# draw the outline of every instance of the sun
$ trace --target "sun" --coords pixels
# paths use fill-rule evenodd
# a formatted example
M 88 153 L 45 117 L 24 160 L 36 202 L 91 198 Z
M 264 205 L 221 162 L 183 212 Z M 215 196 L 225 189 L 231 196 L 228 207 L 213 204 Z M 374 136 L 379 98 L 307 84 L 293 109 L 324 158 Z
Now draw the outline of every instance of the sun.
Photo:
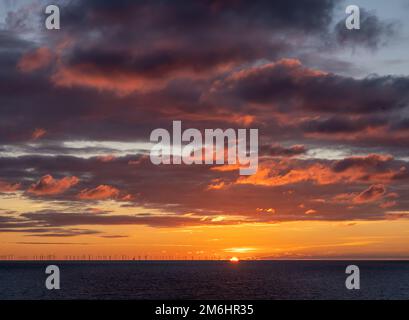
M 235 257 L 232 257 L 230 260 L 230 262 L 234 263 L 238 263 L 239 262 L 239 258 Z

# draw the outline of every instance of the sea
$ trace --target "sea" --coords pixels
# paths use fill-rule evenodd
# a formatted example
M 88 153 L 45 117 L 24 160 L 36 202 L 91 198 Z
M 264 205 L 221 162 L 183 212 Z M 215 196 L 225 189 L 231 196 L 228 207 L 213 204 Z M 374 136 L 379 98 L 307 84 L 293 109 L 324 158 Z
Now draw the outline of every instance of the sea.
M 251 300 L 375 300 L 398 300 L 409 299 L 409 261 L 319 261 L 241 261 L 237 264 L 226 261 L 33 261 L 0 261 L 0 300 L 52 300 L 56 299 L 71 300 L 75 299 L 88 300 Z M 48 290 L 44 284 L 48 275 L 44 271 L 48 265 L 57 265 L 60 271 L 60 290 Z M 360 290 L 347 290 L 345 283 L 348 276 L 345 272 L 347 265 L 357 265 L 360 271 Z

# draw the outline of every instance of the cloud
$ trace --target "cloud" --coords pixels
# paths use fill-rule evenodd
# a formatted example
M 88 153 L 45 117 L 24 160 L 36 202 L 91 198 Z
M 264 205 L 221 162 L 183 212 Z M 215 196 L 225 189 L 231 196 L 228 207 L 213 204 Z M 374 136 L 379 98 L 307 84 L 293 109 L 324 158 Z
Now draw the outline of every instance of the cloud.
M 78 198 L 84 200 L 101 200 L 111 198 L 117 198 L 120 192 L 117 188 L 107 185 L 99 185 L 99 186 L 93 189 L 85 189 L 81 191 L 78 195 Z
M 355 197 L 354 196 L 353 202 L 358 204 L 363 203 L 367 203 L 376 201 L 382 198 L 386 192 L 386 189 L 384 185 L 380 184 L 376 184 L 371 186 Z
M 310 210 L 305 211 L 305 214 L 310 215 L 316 214 L 317 212 L 317 211 L 313 209 L 308 209 Z
M 106 155 L 102 156 L 98 156 L 97 159 L 102 162 L 110 162 L 115 160 L 117 158 L 113 155 Z
M 194 4 L 179 3 L 156 8 L 156 4 L 126 3 L 110 6 L 78 1 L 62 10 L 66 25 L 60 38 L 70 38 L 69 45 L 63 45 L 52 37 L 47 38 L 50 43 L 43 45 L 56 55 L 48 68 L 22 76 L 15 67 L 25 54 L 29 55 L 39 49 L 33 47 L 33 43 L 7 35 L 4 54 L 0 55 L 1 78 L 0 103 L 11 107 L 2 109 L 2 117 L 8 121 L 0 129 L 0 139 L 9 143 L 25 141 L 30 133 L 26 128 L 44 128 L 53 133 L 46 138 L 59 142 L 66 140 L 99 140 L 124 141 L 146 139 L 151 129 L 166 124 L 169 119 L 185 119 L 190 127 L 261 126 L 265 134 L 302 144 L 311 139 L 345 141 L 349 143 L 394 145 L 407 143 L 409 135 L 394 112 L 403 111 L 407 104 L 408 80 L 401 76 L 375 76 L 359 79 L 337 75 L 310 66 L 307 58 L 304 64 L 295 58 L 289 59 L 283 57 L 302 57 L 300 51 L 289 47 L 307 32 L 308 36 L 319 37 L 329 25 L 336 3 L 330 1 L 307 8 L 304 4 L 292 3 L 294 11 L 286 12 L 287 5 L 280 1 L 275 5 L 263 1 L 253 5 L 225 2 L 218 4 L 216 10 L 210 3 Z M 304 10 L 306 14 L 293 25 L 283 18 Z M 144 29 L 144 37 L 128 33 L 127 25 Z M 197 21 L 190 21 L 185 10 L 201 18 Z M 93 17 L 93 23 L 83 18 L 82 9 Z M 119 21 L 113 11 L 126 15 L 125 21 Z M 188 33 L 182 22 L 193 24 Z M 134 126 L 134 121 L 145 119 L 140 126 Z M 171 22 L 175 24 L 175 29 L 164 28 Z M 229 12 L 240 12 L 239 16 L 230 16 Z M 275 8 L 274 14 L 262 9 Z M 258 17 L 256 24 L 250 12 Z M 318 29 L 317 21 L 325 27 Z M 21 114 L 31 114 L 22 119 Z M 105 46 L 110 40 L 114 45 Z M 130 18 L 141 16 L 141 20 Z M 248 30 L 240 30 L 244 25 Z
M 280 145 L 274 144 L 276 145 L 265 145 L 261 146 L 260 151 L 261 155 L 264 155 L 274 157 L 292 157 L 301 155 L 306 153 L 307 151 L 304 145 L 294 145 L 290 147 L 284 147 Z
M 36 242 L 18 241 L 20 242 L 16 242 L 16 244 L 31 245 L 36 245 L 34 246 L 41 245 L 78 245 L 88 245 L 91 243 L 87 243 L 81 242 L 82 243 L 74 242 Z
M 297 59 L 282 59 L 278 61 L 257 66 L 252 66 L 232 73 L 223 79 L 215 81 L 209 93 L 209 99 L 213 100 L 217 99 L 227 103 L 251 103 L 272 108 L 276 111 L 285 113 L 298 111 L 309 112 L 321 112 L 325 114 L 362 114 L 382 112 L 401 109 L 408 106 L 409 100 L 408 90 L 409 86 L 409 77 L 378 76 L 374 75 L 363 79 L 356 79 L 328 73 L 306 67 Z
M 356 138 L 357 139 L 364 134 L 369 135 L 381 135 L 386 127 L 388 126 L 388 120 L 383 117 L 361 117 L 353 116 L 351 117 L 339 115 L 335 116 L 324 116 L 317 119 L 310 120 L 303 123 L 302 127 L 305 133 L 309 136 L 319 136 L 324 139 L 330 139 L 338 136 L 339 137 L 344 140 Z
M 326 185 L 344 183 L 381 182 L 386 183 L 403 178 L 407 175 L 405 167 L 392 169 L 390 165 L 393 158 L 389 156 L 371 154 L 371 155 L 359 157 L 352 157 L 330 163 L 326 162 L 318 161 L 314 163 L 291 161 L 267 161 L 261 164 L 256 174 L 246 177 L 239 177 L 235 184 L 248 184 L 266 186 L 281 186 L 306 182 L 311 182 L 320 185 Z
M 13 192 L 19 190 L 21 188 L 21 184 L 17 183 L 10 183 L 0 180 L 0 192 Z
M 102 238 L 111 239 L 126 238 L 130 236 L 124 235 L 103 235 L 101 236 Z
M 84 159 L 70 156 L 50 157 L 37 156 L 10 158 L 0 158 L 0 175 L 9 181 L 22 181 L 22 190 L 27 189 L 31 185 L 26 185 L 29 180 L 38 179 L 38 175 L 49 170 L 53 172 L 69 172 L 71 176 L 82 177 L 81 185 L 69 192 L 53 195 L 52 199 L 61 201 L 70 213 L 75 208 L 80 211 L 84 204 L 78 196 L 80 190 L 95 190 L 91 186 L 115 186 L 119 191 L 119 195 L 114 197 L 116 204 L 128 210 L 133 207 L 142 207 L 169 213 L 172 217 L 190 214 L 196 218 L 191 222 L 206 225 L 208 221 L 199 221 L 203 216 L 214 217 L 222 215 L 227 218 L 225 223 L 239 219 L 243 222 L 256 222 L 293 221 L 298 219 L 327 220 L 383 219 L 385 208 L 379 207 L 382 202 L 396 201 L 396 210 L 405 210 L 406 203 L 386 196 L 398 192 L 403 200 L 408 196 L 405 190 L 409 177 L 406 169 L 407 163 L 383 154 L 350 157 L 340 160 L 330 160 L 289 157 L 264 158 L 260 162 L 259 171 L 252 180 L 242 180 L 236 167 L 229 170 L 214 170 L 220 166 L 153 166 L 148 158 L 142 157 L 138 163 L 129 167 L 128 162 L 136 156 L 118 156 L 114 161 L 102 162 L 95 158 Z M 373 184 L 384 184 L 390 191 L 381 201 L 358 205 L 352 203 L 352 199 Z M 255 210 L 258 208 L 275 208 L 275 215 L 261 214 Z M 334 197 L 347 191 L 352 195 L 348 199 L 335 201 Z M 305 211 L 311 208 L 318 210 L 317 214 L 305 216 Z M 371 210 L 362 212 L 362 205 L 371 206 Z M 37 198 L 36 194 L 26 193 L 25 197 Z M 114 211 L 95 215 L 108 215 L 118 213 Z M 122 202 L 127 193 L 135 196 L 126 198 L 126 203 Z M 212 201 L 207 201 L 211 192 Z M 304 203 L 304 209 L 298 206 Z
M 172 1 L 172 3 L 154 3 L 121 1 L 117 4 L 77 1 L 66 6 L 62 4 L 62 18 L 65 23 L 64 33 L 72 39 L 71 44 L 61 55 L 55 72 L 51 78 L 55 85 L 65 87 L 83 87 L 106 91 L 111 91 L 121 95 L 160 89 L 177 78 L 206 79 L 219 75 L 237 66 L 263 59 L 271 60 L 298 50 L 291 40 L 300 43 L 305 39 L 313 38 L 322 43 L 324 38 L 333 37 L 331 26 L 335 9 L 341 1 L 333 0 L 311 1 L 307 3 L 293 0 L 287 1 L 257 1 L 253 3 L 238 1 L 203 1 L 198 3 L 186 1 Z M 84 15 L 93 18 L 83 19 Z
M 59 179 L 55 179 L 50 175 L 45 175 L 37 182 L 30 187 L 26 192 L 38 195 L 36 196 L 53 195 L 60 194 L 66 191 L 70 188 L 75 185 L 79 182 L 78 178 L 74 176 L 70 177 L 66 177 Z
M 275 214 L 276 212 L 277 211 L 273 208 L 257 208 L 256 211 L 262 213 L 271 214 Z
M 46 225 L 50 227 L 61 227 L 81 225 L 97 225 L 101 226 L 106 225 L 145 225 L 153 227 L 175 227 L 211 224 L 216 225 L 234 224 L 238 221 L 225 221 L 213 220 L 205 221 L 200 217 L 195 217 L 168 215 L 138 214 L 140 215 L 98 215 L 87 213 L 65 213 L 49 211 L 51 212 L 47 212 L 25 213 L 20 216 L 31 220 L 39 224 Z
M 84 209 L 87 214 L 83 220 L 78 215 L 54 216 L 21 217 L 15 221 L 0 219 L 6 230 L 25 230 L 31 234 L 58 233 L 52 223 L 123 223 L 170 227 L 188 225 L 207 225 L 222 215 L 227 221 L 217 223 L 250 223 L 307 220 L 383 220 L 388 206 L 400 211 L 406 210 L 408 193 L 407 148 L 409 144 L 408 97 L 409 77 L 397 75 L 364 75 L 365 69 L 344 58 L 345 49 L 382 47 L 389 24 L 371 14 L 363 16 L 367 29 L 355 34 L 356 38 L 344 38 L 333 28 L 341 1 L 320 0 L 304 1 L 174 1 L 170 2 L 74 0 L 69 3 L 59 1 L 64 27 L 57 33 L 43 33 L 43 18 L 39 34 L 27 31 L 28 20 L 36 14 L 9 15 L 8 30 L 0 30 L 0 100 L 2 124 L 0 128 L 0 177 L 5 180 L 0 189 L 13 191 L 20 181 L 20 190 L 34 190 L 24 194 L 24 201 L 49 193 L 53 198 L 42 199 L 44 205 L 56 201 L 69 212 L 82 209 L 86 200 L 116 199 L 115 205 L 128 210 L 136 206 L 168 212 L 170 216 L 128 217 L 100 219 L 88 215 L 109 216 L 118 214 L 115 210 L 101 214 Z M 260 165 L 258 174 L 248 179 L 239 176 L 236 166 L 153 166 L 148 159 L 148 146 L 136 147 L 136 142 L 146 142 L 154 128 L 169 128 L 173 119 L 182 119 L 185 128 L 260 128 Z M 373 185 L 383 184 L 391 192 L 376 201 L 353 203 L 353 199 Z M 20 193 L 4 194 L 0 196 L 22 201 Z M 275 214 L 262 214 L 257 208 L 264 210 L 275 209 Z M 387 196 L 395 191 L 401 195 L 400 200 Z M 81 182 L 67 181 L 66 176 L 81 178 Z M 50 172 L 62 179 L 46 178 Z M 316 214 L 305 214 L 312 207 Z M 346 199 L 334 199 L 343 194 Z
M 393 201 L 393 200 L 391 201 L 386 201 L 382 203 L 380 205 L 379 204 L 380 208 L 386 209 L 394 207 L 398 204 L 397 201 Z
M 225 252 L 234 253 L 246 253 L 256 251 L 258 250 L 258 248 L 244 247 L 240 247 L 236 248 L 228 248 L 224 249 Z
M 335 196 L 332 200 L 336 203 L 345 203 L 356 204 L 360 205 L 365 204 L 383 201 L 383 202 L 379 204 L 379 208 L 386 209 L 397 205 L 397 201 L 393 200 L 400 196 L 394 192 L 386 194 L 387 188 L 382 184 L 376 184 L 370 186 L 363 191 L 362 192 L 344 193 Z
M 394 158 L 390 155 L 371 154 L 366 156 L 356 156 L 350 157 L 334 162 L 332 169 L 336 172 L 342 172 L 350 169 L 357 168 L 375 168 L 382 169 L 386 168 L 388 164 L 390 164 L 393 159 Z
M 146 91 L 163 88 L 165 85 L 165 81 L 150 81 L 146 80 L 142 77 L 125 73 L 114 75 L 107 71 L 99 70 L 97 68 L 93 68 L 89 66 L 75 66 L 71 67 L 61 67 L 52 77 L 52 81 L 58 86 L 71 88 L 77 86 L 117 92 L 120 95 L 126 95 L 136 90 L 141 91 Z
M 394 35 L 396 35 L 398 26 L 396 22 L 384 22 L 373 13 L 361 8 L 360 13 L 360 20 L 361 28 L 358 30 L 348 30 L 345 25 L 345 20 L 341 20 L 335 27 L 336 39 L 339 46 L 363 46 L 372 49 L 376 49 L 387 44 Z
M 214 179 L 211 184 L 210 183 L 207 187 L 207 190 L 219 190 L 224 188 L 227 187 L 227 186 L 224 181 L 223 181 L 219 179 Z
M 38 230 L 34 233 L 29 233 L 33 231 L 27 230 L 20 230 L 27 234 L 27 236 L 36 237 L 51 237 L 56 238 L 63 237 L 61 238 L 68 237 L 72 237 L 86 235 L 91 235 L 100 234 L 101 232 L 99 231 L 74 228 L 67 228 L 69 229 L 63 228 L 60 229 L 56 228 L 45 228 Z M 1 228 L 0 232 L 2 232 Z
M 53 54 L 49 48 L 41 47 L 32 52 L 26 53 L 19 61 L 17 66 L 20 71 L 24 73 L 32 72 L 46 67 L 51 63 L 53 58 Z
M 47 132 L 45 129 L 41 128 L 38 128 L 34 130 L 31 136 L 32 140 L 37 140 L 44 136 Z
M 42 11 L 41 4 L 39 1 L 29 1 L 28 3 L 24 3 L 16 1 L 10 8 L 13 8 L 13 10 L 5 11 L 6 16 L 4 20 L 6 29 L 8 32 L 13 33 L 23 34 L 32 32 L 38 27 L 40 18 L 37 14 Z

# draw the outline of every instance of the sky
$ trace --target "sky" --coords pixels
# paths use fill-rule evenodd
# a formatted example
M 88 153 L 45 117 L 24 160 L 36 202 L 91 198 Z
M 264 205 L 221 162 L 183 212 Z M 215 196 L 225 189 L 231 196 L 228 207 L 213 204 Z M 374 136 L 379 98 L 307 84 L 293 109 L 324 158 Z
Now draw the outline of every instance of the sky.
M 228 259 L 234 255 L 242 259 L 409 259 L 409 253 L 409 58 L 409 1 L 288 0 L 284 1 L 205 0 L 201 1 L 98 1 L 70 0 L 52 1 L 60 7 L 61 29 L 49 31 L 44 27 L 46 0 L 16 1 L 6 0 L 0 4 L 0 259 L 29 259 L 52 256 L 59 259 Z M 182 129 L 259 129 L 259 165 L 256 174 L 243 177 L 235 165 L 153 165 L 150 159 L 150 133 L 157 128 L 171 129 L 173 121 L 182 121 Z M 361 7 L 361 29 L 347 30 L 345 9 L 350 3 Z

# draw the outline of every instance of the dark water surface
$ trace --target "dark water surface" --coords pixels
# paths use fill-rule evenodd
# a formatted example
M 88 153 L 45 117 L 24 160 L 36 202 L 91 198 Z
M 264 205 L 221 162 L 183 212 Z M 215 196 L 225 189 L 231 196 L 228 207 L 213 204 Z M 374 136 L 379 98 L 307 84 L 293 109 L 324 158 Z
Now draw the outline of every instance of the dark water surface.
M 205 299 L 322 299 L 409 299 L 409 261 L 243 261 L 237 264 L 221 261 L 166 261 L 70 262 L 42 262 L 0 262 L 0 299 Z M 354 264 L 360 267 L 361 279 L 361 290 L 350 291 L 345 288 L 345 269 L 348 264 Z M 61 273 L 61 290 L 48 291 L 45 287 L 45 267 L 51 264 L 59 266 Z

